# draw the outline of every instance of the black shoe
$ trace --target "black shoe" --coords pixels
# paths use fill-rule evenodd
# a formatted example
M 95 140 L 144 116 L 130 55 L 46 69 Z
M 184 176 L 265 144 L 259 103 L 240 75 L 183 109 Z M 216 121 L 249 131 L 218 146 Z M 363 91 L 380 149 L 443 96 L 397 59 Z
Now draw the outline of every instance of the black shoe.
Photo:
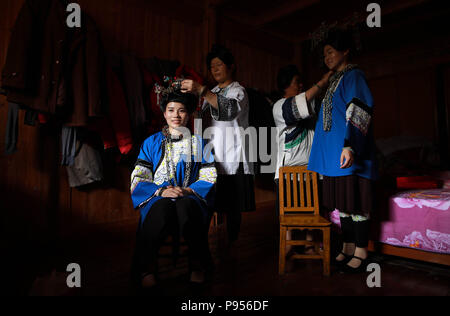
M 342 252 L 338 253 L 341 254 L 345 257 L 344 259 L 340 261 L 336 260 L 336 258 L 333 258 L 332 263 L 332 265 L 339 267 L 345 266 L 353 257 L 352 255 L 348 255 Z
M 341 270 L 343 273 L 350 274 L 354 274 L 365 273 L 367 268 L 368 263 L 368 258 L 364 259 L 361 258 L 356 256 L 352 256 L 349 261 L 351 261 L 351 259 L 355 258 L 361 261 L 361 264 L 356 268 L 351 267 L 346 264 L 344 266 L 343 265 Z

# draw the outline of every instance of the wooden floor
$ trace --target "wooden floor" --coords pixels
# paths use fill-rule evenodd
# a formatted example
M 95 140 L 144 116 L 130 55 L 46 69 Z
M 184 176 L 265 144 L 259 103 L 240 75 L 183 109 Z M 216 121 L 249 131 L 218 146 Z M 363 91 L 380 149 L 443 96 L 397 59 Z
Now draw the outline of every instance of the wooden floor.
M 282 277 L 277 274 L 278 264 L 278 235 L 273 208 L 266 206 L 253 213 L 244 214 L 240 240 L 229 250 L 221 239 L 211 238 L 210 244 L 215 263 L 215 270 L 211 281 L 203 286 L 193 288 L 187 281 L 187 261 L 184 257 L 180 259 L 176 268 L 165 259 L 161 259 L 161 270 L 160 295 L 194 295 L 223 296 L 245 295 L 258 296 L 346 295 L 450 295 L 450 272 L 448 267 L 384 256 L 374 255 L 374 260 L 381 264 L 381 288 L 369 288 L 366 284 L 366 278 L 370 274 L 347 276 L 333 270 L 330 278 L 322 276 L 322 267 L 320 261 L 288 261 L 287 268 L 288 273 Z M 76 242 L 59 249 L 59 253 L 45 255 L 37 253 L 27 258 L 46 267 L 38 278 L 29 271 L 18 275 L 17 266 L 12 268 L 11 278 L 15 279 L 9 293 L 28 295 L 134 295 L 139 294 L 132 290 L 129 280 L 129 270 L 134 244 L 134 232 L 130 231 L 119 235 L 94 236 L 88 240 Z M 75 290 L 68 290 L 65 284 L 67 274 L 65 270 L 66 265 L 73 262 L 78 263 L 82 270 L 82 288 Z M 53 268 L 57 270 L 52 274 L 42 274 L 45 270 L 49 272 Z

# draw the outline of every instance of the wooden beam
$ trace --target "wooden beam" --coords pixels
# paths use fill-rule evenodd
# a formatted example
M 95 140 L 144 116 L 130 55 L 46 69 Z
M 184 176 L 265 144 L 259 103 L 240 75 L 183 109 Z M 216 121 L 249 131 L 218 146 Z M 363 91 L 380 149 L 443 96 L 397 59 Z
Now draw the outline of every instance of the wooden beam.
M 216 7 L 219 7 L 227 4 L 235 0 L 210 0 L 210 4 Z
M 286 2 L 279 6 L 275 9 L 270 8 L 263 14 L 258 18 L 251 21 L 252 25 L 256 27 L 261 27 L 269 23 L 280 19 L 295 12 L 300 11 L 304 9 L 320 2 L 319 0 L 304 0 L 300 1 L 298 0 Z
M 260 28 L 269 23 L 280 19 L 286 16 L 302 10 L 320 2 L 320 0 L 306 0 L 300 1 L 296 0 L 296 1 L 285 2 L 275 8 L 271 7 L 263 11 L 259 16 L 255 18 L 249 16 L 246 12 L 229 10 L 224 10 L 223 14 L 232 19 L 236 21 L 245 25 L 249 25 L 255 29 Z M 220 0 L 213 0 L 218 1 Z

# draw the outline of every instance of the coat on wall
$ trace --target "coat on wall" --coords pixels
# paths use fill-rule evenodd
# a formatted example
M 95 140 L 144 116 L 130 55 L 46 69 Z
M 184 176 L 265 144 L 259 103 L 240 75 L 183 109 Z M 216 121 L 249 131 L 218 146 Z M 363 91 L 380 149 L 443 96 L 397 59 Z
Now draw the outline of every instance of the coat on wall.
M 86 15 L 82 14 L 82 27 L 70 29 L 66 24 L 67 13 L 62 1 L 56 0 L 26 0 L 20 11 L 12 31 L 5 65 L 2 72 L 2 88 L 7 91 L 8 101 L 20 104 L 32 109 L 47 113 L 61 115 L 64 124 L 74 126 L 82 126 L 86 124 L 88 117 L 103 116 L 104 110 L 101 100 L 102 92 L 102 84 L 105 80 L 101 80 L 102 68 L 102 52 L 99 33 L 93 21 Z

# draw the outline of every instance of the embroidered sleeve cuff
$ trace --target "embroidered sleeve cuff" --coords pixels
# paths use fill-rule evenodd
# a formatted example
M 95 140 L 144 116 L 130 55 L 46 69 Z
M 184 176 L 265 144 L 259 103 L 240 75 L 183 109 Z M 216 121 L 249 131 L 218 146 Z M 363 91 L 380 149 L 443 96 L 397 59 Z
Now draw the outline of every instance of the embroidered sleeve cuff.
M 211 183 L 216 183 L 217 175 L 217 171 L 214 165 L 209 167 L 202 167 L 200 170 L 199 176 L 199 180 L 205 181 Z
M 133 192 L 137 185 L 141 182 L 153 182 L 153 170 L 152 172 L 153 167 L 151 163 L 143 160 L 138 160 L 135 166 L 135 168 L 131 176 L 131 184 L 130 191 Z
M 211 114 L 213 118 L 214 119 L 218 121 L 230 121 L 234 119 L 237 115 L 239 110 L 238 100 L 230 99 L 220 95 L 217 95 L 218 109 L 215 109 L 215 108 L 211 106 Z
M 353 125 L 365 136 L 368 132 L 371 121 L 372 115 L 372 108 L 371 108 L 355 97 L 347 106 L 346 117 L 346 121 Z
M 312 115 L 308 103 L 306 99 L 306 93 L 301 93 L 294 98 L 293 107 L 294 112 L 295 116 L 299 119 L 303 119 L 307 118 Z

